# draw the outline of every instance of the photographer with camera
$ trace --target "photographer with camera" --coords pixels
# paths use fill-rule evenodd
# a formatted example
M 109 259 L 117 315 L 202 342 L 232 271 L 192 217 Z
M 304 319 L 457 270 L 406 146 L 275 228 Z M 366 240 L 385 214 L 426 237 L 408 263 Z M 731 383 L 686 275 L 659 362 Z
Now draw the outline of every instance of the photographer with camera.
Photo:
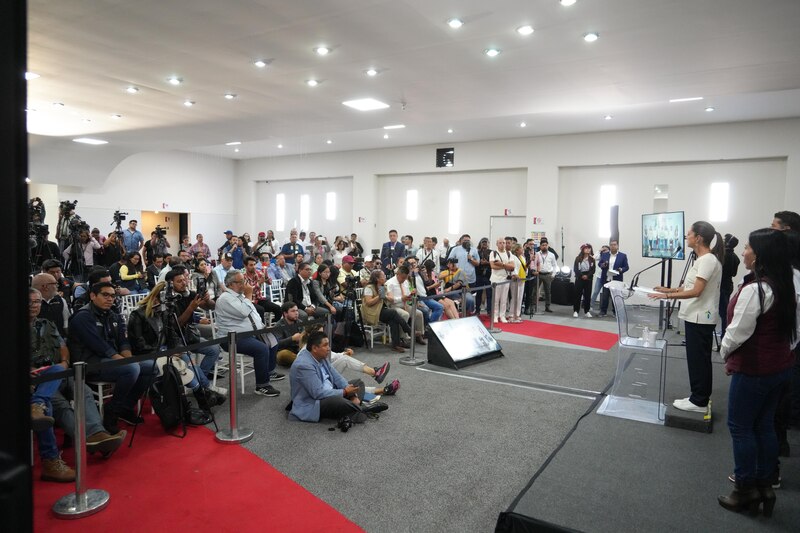
M 70 306 L 72 305 L 73 291 L 75 285 L 73 281 L 64 277 L 62 267 L 63 269 L 62 263 L 56 259 L 48 259 L 42 263 L 41 272 L 49 274 L 54 277 L 57 283 L 57 293 L 66 300 L 66 301 Z
M 84 274 L 94 266 L 94 252 L 102 247 L 95 239 L 91 237 L 88 228 L 80 231 L 77 243 L 72 243 L 65 249 L 62 255 L 69 265 L 68 269 L 77 281 L 84 281 L 86 274 Z

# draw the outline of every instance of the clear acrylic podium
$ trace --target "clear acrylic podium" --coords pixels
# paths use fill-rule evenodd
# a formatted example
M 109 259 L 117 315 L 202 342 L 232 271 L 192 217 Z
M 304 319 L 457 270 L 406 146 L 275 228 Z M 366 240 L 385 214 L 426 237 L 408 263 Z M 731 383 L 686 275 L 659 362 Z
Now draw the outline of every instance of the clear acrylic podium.
M 664 424 L 666 409 L 664 402 L 667 343 L 663 338 L 656 338 L 653 343 L 641 338 L 645 328 L 660 334 L 660 306 L 659 301 L 650 300 L 643 292 L 628 290 L 621 282 L 612 282 L 606 285 L 610 290 L 615 309 L 619 332 L 618 362 L 614 382 L 609 394 L 597 410 L 598 414 L 657 424 Z

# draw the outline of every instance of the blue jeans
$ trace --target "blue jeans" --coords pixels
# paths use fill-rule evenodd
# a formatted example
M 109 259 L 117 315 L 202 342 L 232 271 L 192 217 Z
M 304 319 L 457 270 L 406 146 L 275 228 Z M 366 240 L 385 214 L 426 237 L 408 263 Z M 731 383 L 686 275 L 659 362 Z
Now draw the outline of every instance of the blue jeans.
M 592 306 L 595 303 L 603 288 L 604 283 L 602 277 L 596 277 L 593 291 L 591 295 L 591 300 L 590 302 Z
M 262 341 L 254 337 L 249 337 L 245 338 L 237 338 L 236 348 L 238 354 L 243 354 L 251 356 L 254 362 L 255 378 L 257 387 L 269 384 L 269 376 L 276 366 L 277 349 L 272 349 Z M 228 350 L 228 342 L 226 341 L 221 344 L 223 349 Z M 236 371 L 232 368 L 231 371 Z
M 790 378 L 791 369 L 787 369 L 779 373 L 766 376 L 749 376 L 737 373 L 732 375 L 729 392 L 728 425 L 732 440 L 735 465 L 735 474 L 737 481 L 747 482 L 766 479 L 774 473 L 778 458 L 778 443 L 774 425 L 774 418 L 779 392 L 783 383 Z
M 213 345 L 197 350 L 196 353 L 204 355 L 200 363 L 200 369 L 203 374 L 212 374 L 214 367 L 219 358 L 219 355 L 221 350 L 219 345 Z
M 74 399 L 76 401 L 81 401 L 81 398 L 77 397 L 74 392 L 74 380 L 71 377 L 62 383 L 62 387 L 52 397 L 53 416 L 58 427 L 64 430 L 65 434 L 74 439 L 75 419 L 75 414 L 68 398 Z M 96 433 L 106 431 L 105 429 L 91 390 L 88 386 L 84 385 L 83 396 L 85 411 L 85 420 L 86 436 L 90 436 Z
M 425 300 L 421 302 L 424 307 L 428 310 L 427 322 L 435 322 L 439 321 L 444 312 L 444 308 L 442 304 L 436 300 Z M 422 309 L 424 316 L 425 314 L 425 309 Z
M 202 367 L 196 372 L 192 372 L 196 375 L 189 383 L 187 386 L 193 390 L 200 386 L 206 388 L 211 384 L 203 371 L 202 372 Z M 190 358 L 188 354 L 184 353 L 180 357 L 186 364 L 191 371 L 193 368 Z
M 474 297 L 475 301 L 475 305 L 479 310 L 482 303 L 484 295 L 486 296 L 487 313 L 490 317 L 492 313 L 492 303 L 493 305 L 492 290 L 490 286 L 488 288 L 476 291 Z M 476 276 L 475 286 L 480 286 L 489 285 L 490 282 L 488 277 Z
M 51 402 L 51 398 L 58 390 L 63 380 L 54 380 L 37 385 L 35 390 L 31 396 L 31 403 L 39 403 L 44 405 L 46 414 L 52 414 L 53 410 Z M 39 444 L 39 454 L 42 459 L 54 459 L 59 456 L 59 452 L 54 431 L 52 427 L 35 433 Z M 64 370 L 61 366 L 55 365 L 42 371 L 39 375 L 44 375 L 52 373 L 60 372 Z
M 114 383 L 114 390 L 112 398 L 108 404 L 117 414 L 121 410 L 131 409 L 136 402 L 143 394 L 150 383 L 154 370 L 153 360 L 106 368 L 88 375 L 89 381 L 105 381 Z M 108 358 L 104 363 L 111 362 Z

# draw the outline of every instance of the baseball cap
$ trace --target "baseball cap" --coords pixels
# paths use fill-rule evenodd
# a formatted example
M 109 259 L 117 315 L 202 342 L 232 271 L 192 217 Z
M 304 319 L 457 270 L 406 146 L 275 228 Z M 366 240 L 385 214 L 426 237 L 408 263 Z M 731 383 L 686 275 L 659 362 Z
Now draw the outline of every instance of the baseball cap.
M 342 260 L 343 263 L 351 263 L 351 264 L 355 263 L 355 262 L 354 258 L 350 255 L 345 255 Z
M 259 232 L 258 235 L 259 237 L 264 236 L 266 236 L 266 233 L 262 231 L 263 232 Z
M 370 262 L 374 260 L 375 258 L 375 256 L 371 254 L 369 254 L 364 257 L 364 262 Z
M 231 260 L 233 259 L 233 257 L 231 253 L 225 253 L 223 257 L 224 259 Z
M 223 233 L 227 234 L 231 234 L 232 236 L 233 232 L 232 230 L 227 230 Z

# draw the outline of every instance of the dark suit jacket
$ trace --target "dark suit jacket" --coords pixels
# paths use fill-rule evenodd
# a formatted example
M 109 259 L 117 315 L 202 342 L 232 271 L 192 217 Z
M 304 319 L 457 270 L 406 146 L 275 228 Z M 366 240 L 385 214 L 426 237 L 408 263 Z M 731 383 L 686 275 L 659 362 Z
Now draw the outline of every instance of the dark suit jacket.
M 384 270 L 392 270 L 391 265 L 396 265 L 399 259 L 405 255 L 405 247 L 399 240 L 395 244 L 394 250 L 392 250 L 392 244 L 390 241 L 383 244 L 380 257 Z
M 285 301 L 291 301 L 297 303 L 299 308 L 304 308 L 301 304 L 303 300 L 302 278 L 298 275 L 293 278 L 286 284 Z M 312 304 L 317 307 L 324 306 L 324 302 L 319 302 L 317 296 L 312 289 L 310 281 L 308 288 L 309 290 Z
M 617 281 L 623 281 L 623 273 L 629 270 L 628 260 L 626 254 L 618 251 L 614 267 L 614 269 L 620 273 L 612 278 Z M 601 254 L 599 262 L 602 272 L 602 278 L 604 284 L 606 281 L 609 268 L 610 252 L 606 252 Z

